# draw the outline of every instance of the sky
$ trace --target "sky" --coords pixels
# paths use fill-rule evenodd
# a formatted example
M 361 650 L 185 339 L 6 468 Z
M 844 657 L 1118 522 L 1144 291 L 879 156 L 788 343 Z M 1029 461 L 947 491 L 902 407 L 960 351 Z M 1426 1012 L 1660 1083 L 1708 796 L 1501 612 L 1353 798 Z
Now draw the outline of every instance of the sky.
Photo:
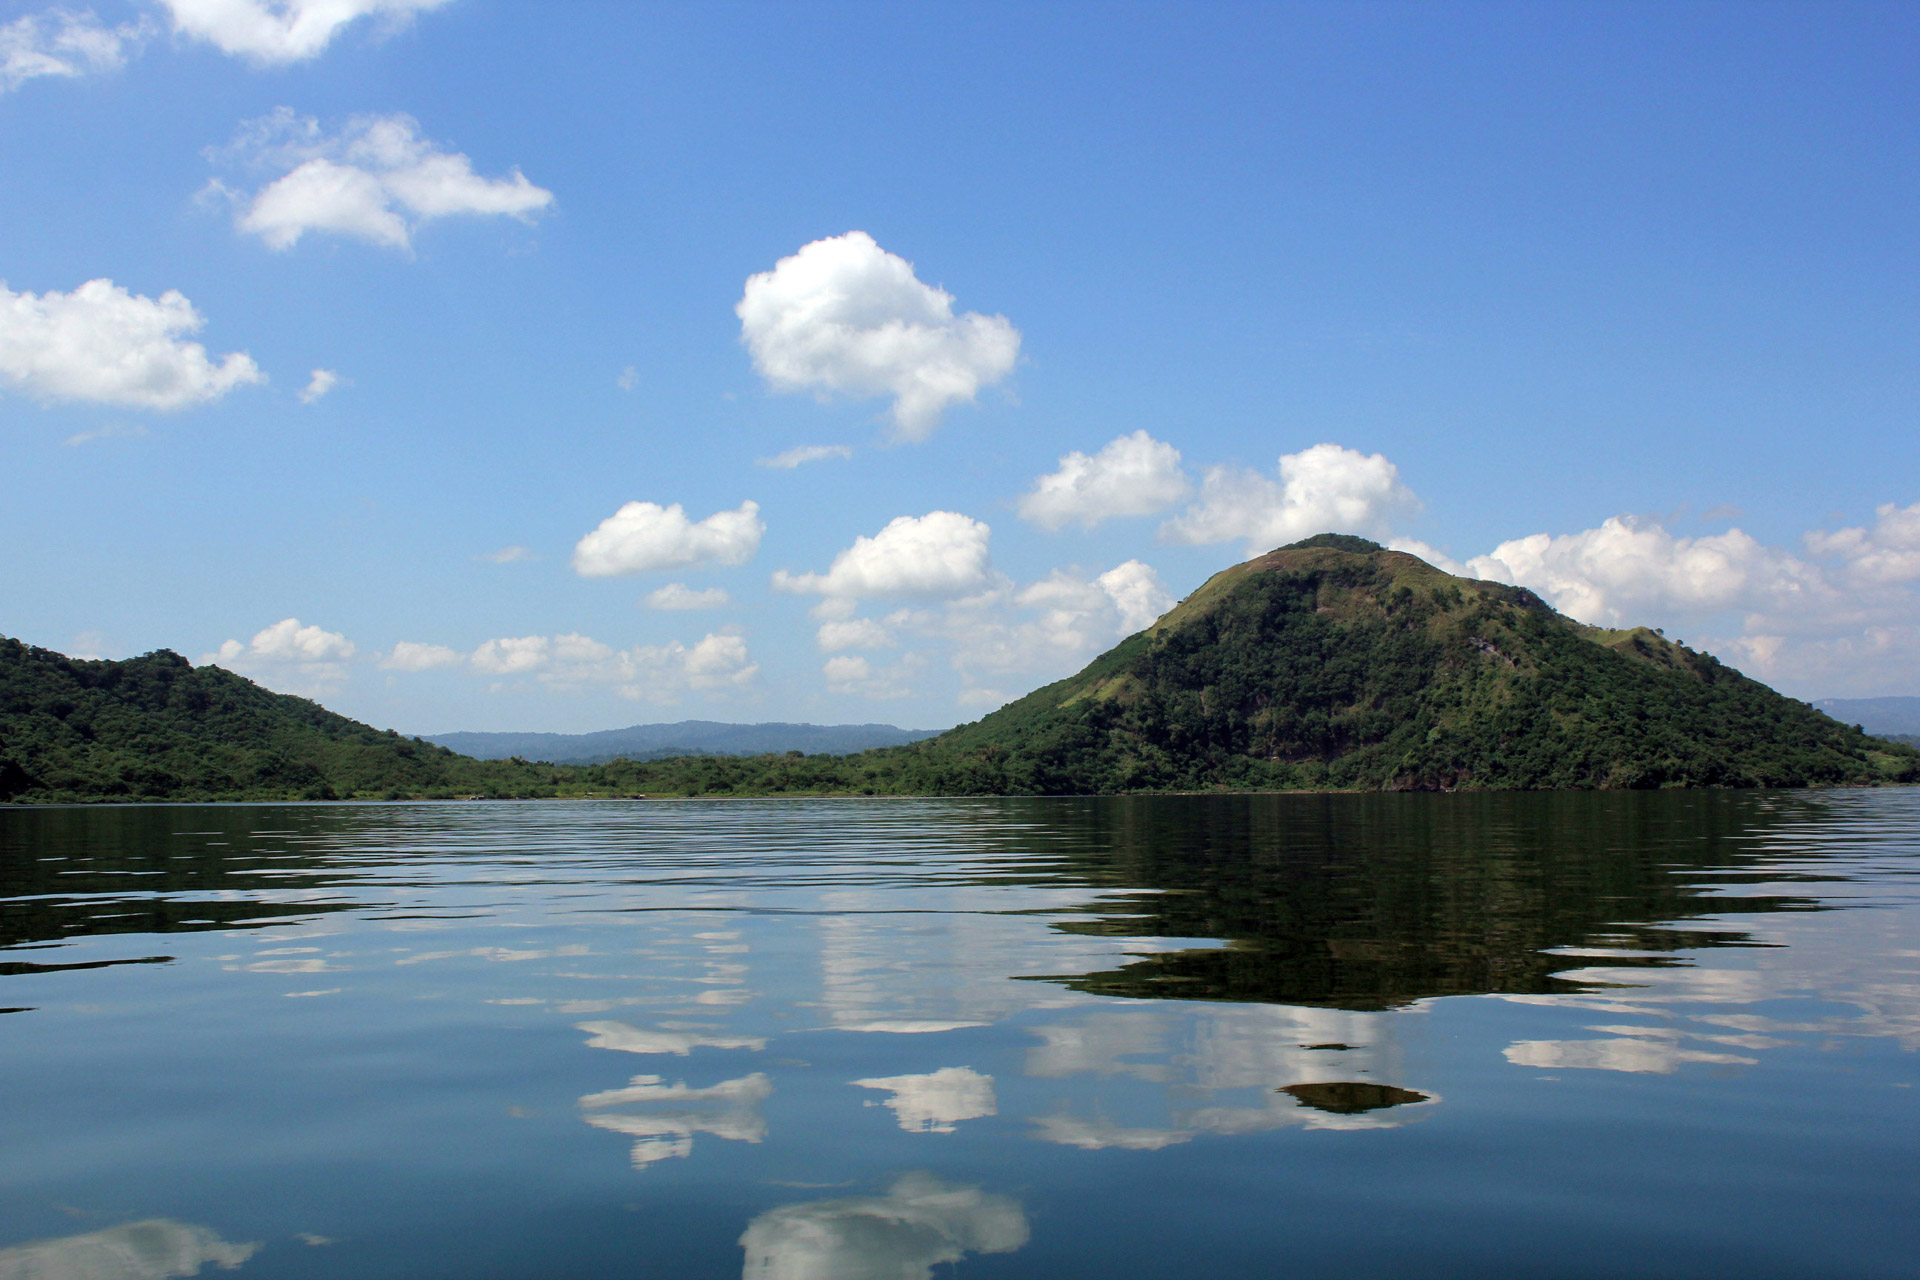
M 1319 531 L 1357 532 L 1469 575 L 1523 584 L 1583 622 L 1657 626 L 1798 698 L 1920 694 L 1920 62 L 1920 8 L 1891 4 L 536 4 L 491 0 L 99 0 L 90 7 L 0 3 L 0 633 L 77 656 L 123 657 L 167 647 L 387 729 L 580 731 L 683 718 L 950 726 L 1072 672 L 1234 562 Z

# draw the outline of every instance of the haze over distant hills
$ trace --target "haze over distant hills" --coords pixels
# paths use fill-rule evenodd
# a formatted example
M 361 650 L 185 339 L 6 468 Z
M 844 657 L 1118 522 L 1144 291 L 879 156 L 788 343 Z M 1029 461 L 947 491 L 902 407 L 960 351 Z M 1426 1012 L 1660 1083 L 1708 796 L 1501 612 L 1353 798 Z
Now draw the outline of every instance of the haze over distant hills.
M 941 730 L 903 729 L 887 724 L 823 725 L 800 723 L 743 724 L 690 720 L 668 724 L 646 724 L 584 734 L 455 732 L 429 736 L 427 740 L 477 759 L 522 759 L 562 764 L 595 764 L 621 758 L 644 760 L 686 755 L 759 755 L 798 751 L 808 754 L 850 754 L 879 747 L 904 745 L 936 736 Z
M 1811 703 L 1815 708 L 1844 723 L 1860 725 L 1866 732 L 1878 735 L 1920 736 L 1920 697 L 1880 697 L 1860 699 L 1825 699 Z

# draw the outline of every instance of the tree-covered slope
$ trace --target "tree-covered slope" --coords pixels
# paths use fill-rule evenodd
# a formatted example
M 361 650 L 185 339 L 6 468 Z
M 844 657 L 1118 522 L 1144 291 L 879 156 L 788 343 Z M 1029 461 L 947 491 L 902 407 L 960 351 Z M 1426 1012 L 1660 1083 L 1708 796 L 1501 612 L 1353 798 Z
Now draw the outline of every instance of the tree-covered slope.
M 513 762 L 482 762 L 341 717 L 306 699 L 277 694 L 215 666 L 194 667 L 178 654 L 163 650 L 125 661 L 82 661 L 0 637 L 0 801 L 249 799 L 535 793 L 552 782 L 551 771 Z
M 1080 672 L 927 744 L 956 780 L 970 773 L 1006 779 L 1007 789 L 1040 792 L 1234 788 L 1559 788 L 1679 786 L 1798 786 L 1920 778 L 1920 754 L 1859 732 L 1646 628 L 1611 632 L 1567 620 L 1523 588 L 1453 577 L 1412 556 L 1351 537 L 1322 535 L 1221 572 L 1147 631 L 1133 636 Z

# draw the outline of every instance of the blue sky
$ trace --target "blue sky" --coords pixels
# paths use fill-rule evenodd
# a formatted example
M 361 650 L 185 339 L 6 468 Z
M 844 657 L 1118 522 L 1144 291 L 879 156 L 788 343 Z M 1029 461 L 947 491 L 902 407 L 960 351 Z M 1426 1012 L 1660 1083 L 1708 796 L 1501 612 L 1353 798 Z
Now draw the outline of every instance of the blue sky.
M 1364 533 L 1480 576 L 1522 582 L 1585 621 L 1658 625 L 1799 697 L 1920 693 L 1920 370 L 1916 272 L 1920 11 L 1896 5 L 651 5 L 433 0 L 100 0 L 90 8 L 0 3 L 0 537 L 0 632 L 63 651 L 117 657 L 166 646 L 400 730 L 589 729 L 680 718 L 953 724 L 1065 673 L 1246 554 L 1328 527 Z

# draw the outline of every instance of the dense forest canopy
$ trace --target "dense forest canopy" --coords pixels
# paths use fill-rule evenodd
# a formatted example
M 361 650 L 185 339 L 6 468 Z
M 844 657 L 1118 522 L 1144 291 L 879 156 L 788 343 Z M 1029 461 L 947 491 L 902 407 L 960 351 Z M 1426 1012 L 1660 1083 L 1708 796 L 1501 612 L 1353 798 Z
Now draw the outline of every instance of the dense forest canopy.
M 1611 631 L 1574 623 L 1522 588 L 1450 576 L 1416 558 L 1349 535 L 1321 535 L 1219 573 L 1163 618 L 1067 679 L 1044 687 L 982 719 L 923 742 L 847 755 L 704 756 L 572 766 L 468 758 L 422 740 L 375 729 L 165 650 L 121 662 L 82 660 L 0 639 L 0 802 L 749 794 L 1076 794 L 1152 791 L 1783 787 L 1920 781 L 1920 751 L 1865 734 L 1646 628 Z

